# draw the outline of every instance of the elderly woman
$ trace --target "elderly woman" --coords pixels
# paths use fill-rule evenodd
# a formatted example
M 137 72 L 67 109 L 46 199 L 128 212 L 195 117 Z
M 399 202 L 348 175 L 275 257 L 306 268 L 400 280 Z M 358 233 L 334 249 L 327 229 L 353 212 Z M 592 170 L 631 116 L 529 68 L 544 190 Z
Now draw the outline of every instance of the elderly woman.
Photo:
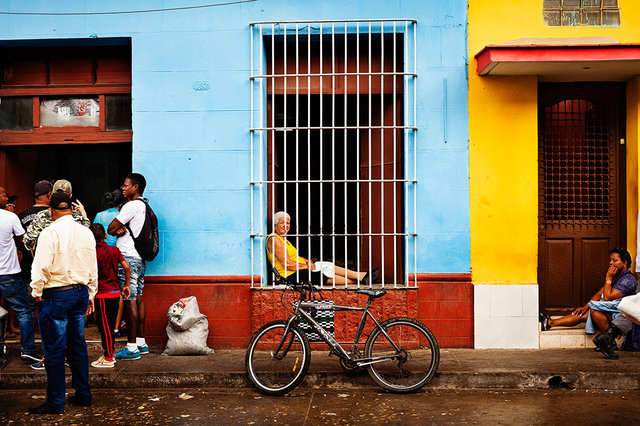
M 570 314 L 557 319 L 553 319 L 547 315 L 540 313 L 541 330 L 545 331 L 555 326 L 573 326 L 586 321 L 585 331 L 588 334 L 595 334 L 594 324 L 601 330 L 608 330 L 611 320 L 622 314 L 616 308 L 623 297 L 636 293 L 637 280 L 629 270 L 631 263 L 631 257 L 628 251 L 622 247 L 611 250 L 610 255 L 609 267 L 606 273 L 604 286 L 583 306 L 576 309 Z
M 321 275 L 312 275 L 308 272 L 321 272 L 330 277 L 326 280 L 326 284 L 350 284 L 360 282 L 368 286 L 380 277 L 380 268 L 374 269 L 371 274 L 363 272 L 354 271 L 336 266 L 327 262 L 319 262 L 315 263 L 298 255 L 297 250 L 286 237 L 290 229 L 290 216 L 285 212 L 281 211 L 274 214 L 273 219 L 273 231 L 266 240 L 266 248 L 268 260 L 281 276 L 296 281 L 311 281 L 317 284 Z

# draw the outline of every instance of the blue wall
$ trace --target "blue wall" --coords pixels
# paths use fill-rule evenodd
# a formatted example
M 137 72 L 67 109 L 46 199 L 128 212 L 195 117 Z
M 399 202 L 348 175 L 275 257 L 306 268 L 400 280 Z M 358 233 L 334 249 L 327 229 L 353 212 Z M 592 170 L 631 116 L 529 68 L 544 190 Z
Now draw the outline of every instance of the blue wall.
M 250 117 L 250 23 L 263 20 L 417 18 L 417 114 L 418 118 L 417 151 L 418 272 L 470 272 L 468 169 L 468 127 L 466 61 L 466 1 L 422 0 L 300 1 L 262 0 L 252 3 L 187 10 L 146 13 L 63 16 L 0 14 L 0 40 L 128 37 L 132 40 L 133 170 L 147 176 L 148 188 L 145 193 L 160 218 L 161 254 L 148 267 L 148 275 L 246 275 L 250 273 L 249 121 Z M 0 12 L 85 13 L 171 8 L 205 4 L 199 1 L 78 1 L 72 2 L 0 0 Z

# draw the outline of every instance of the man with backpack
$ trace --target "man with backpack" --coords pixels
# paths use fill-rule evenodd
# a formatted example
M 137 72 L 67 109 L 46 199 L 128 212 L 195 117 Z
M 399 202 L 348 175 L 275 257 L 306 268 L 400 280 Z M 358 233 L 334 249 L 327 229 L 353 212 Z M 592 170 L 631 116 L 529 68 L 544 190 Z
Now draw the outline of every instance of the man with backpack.
M 126 346 L 115 354 L 115 359 L 119 360 L 132 359 L 139 359 L 142 354 L 149 354 L 149 348 L 145 339 L 145 326 L 146 312 L 142 294 L 146 267 L 145 261 L 152 261 L 158 251 L 158 230 L 156 217 L 152 210 L 142 196 L 146 186 L 146 181 L 143 175 L 135 172 L 127 175 L 121 188 L 126 201 L 118 214 L 108 226 L 108 234 L 117 236 L 116 245 L 130 267 L 130 295 L 124 303 L 126 316 L 128 342 Z M 118 273 L 121 290 L 125 284 L 125 272 L 120 266 Z

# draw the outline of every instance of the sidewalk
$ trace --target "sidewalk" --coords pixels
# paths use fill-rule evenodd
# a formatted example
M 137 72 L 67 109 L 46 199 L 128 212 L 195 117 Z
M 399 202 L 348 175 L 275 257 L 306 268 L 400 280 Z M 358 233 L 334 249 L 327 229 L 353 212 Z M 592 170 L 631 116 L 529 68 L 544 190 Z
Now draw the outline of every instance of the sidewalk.
M 425 389 L 454 389 L 487 388 L 522 389 L 547 389 L 551 387 L 601 390 L 640 390 L 640 353 L 620 352 L 620 360 L 607 360 L 591 349 L 551 350 L 506 350 L 442 349 L 438 374 Z M 118 361 L 114 369 L 90 368 L 91 385 L 96 388 L 222 387 L 234 388 L 253 387 L 245 375 L 244 361 L 245 350 L 216 350 L 215 354 L 204 356 L 188 356 L 170 357 L 161 355 L 163 348 L 151 347 L 151 353 L 138 360 Z M 377 388 L 365 370 L 353 373 L 343 373 L 336 357 L 329 357 L 329 350 L 312 352 L 310 369 L 300 388 Z M 33 370 L 19 359 L 18 345 L 10 345 L 12 360 L 0 374 L 0 389 L 44 388 L 46 384 L 46 372 Z M 92 362 L 101 355 L 100 344 L 89 343 L 89 358 Z

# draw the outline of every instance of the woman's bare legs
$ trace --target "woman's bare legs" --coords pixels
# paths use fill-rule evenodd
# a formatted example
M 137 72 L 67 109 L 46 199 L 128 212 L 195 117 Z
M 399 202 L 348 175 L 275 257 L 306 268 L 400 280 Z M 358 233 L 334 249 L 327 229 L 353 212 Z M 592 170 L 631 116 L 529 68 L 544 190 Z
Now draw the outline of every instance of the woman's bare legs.
M 603 331 L 608 329 L 609 328 L 610 320 L 609 315 L 603 312 L 598 311 L 593 309 L 590 309 L 592 319 L 598 328 Z
M 367 272 L 359 272 L 347 269 L 335 265 L 335 274 L 333 278 L 329 278 L 327 281 L 328 284 L 351 284 L 356 283 L 363 279 Z
M 552 327 L 559 326 L 574 326 L 586 321 L 588 316 L 588 311 L 583 314 L 584 315 L 578 316 L 571 314 L 569 314 L 557 319 L 550 319 L 548 324 Z

